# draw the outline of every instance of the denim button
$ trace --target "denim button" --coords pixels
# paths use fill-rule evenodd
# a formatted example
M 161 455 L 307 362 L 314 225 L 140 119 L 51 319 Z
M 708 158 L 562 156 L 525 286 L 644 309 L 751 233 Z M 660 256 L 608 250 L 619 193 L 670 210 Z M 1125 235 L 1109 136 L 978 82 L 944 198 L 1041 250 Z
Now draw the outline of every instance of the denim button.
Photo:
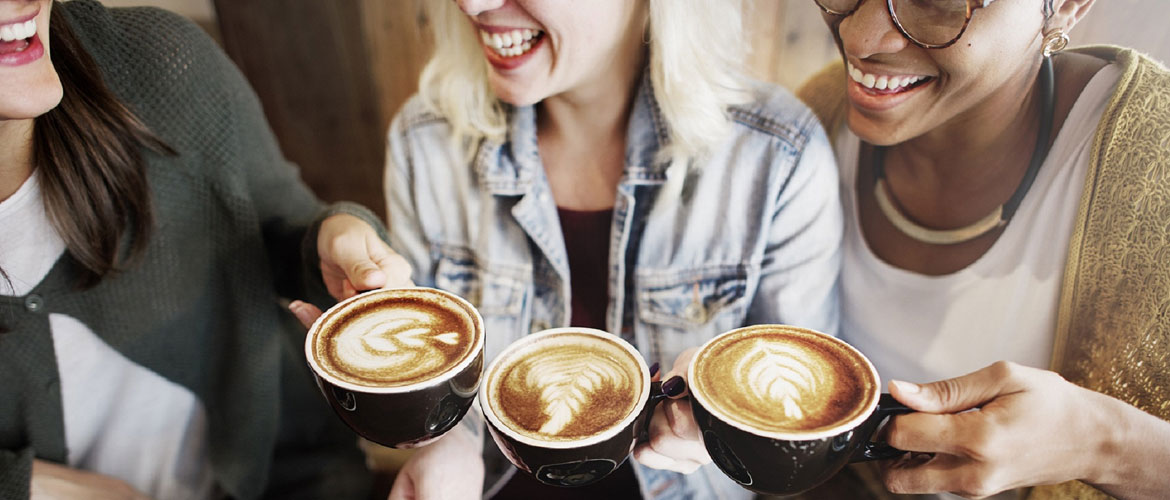
M 707 318 L 707 311 L 703 306 L 697 303 L 692 303 L 685 308 L 684 313 L 687 319 L 695 323 L 704 323 Z
M 537 332 L 545 330 L 549 328 L 549 324 L 546 322 L 541 320 L 537 320 L 532 323 L 532 331 Z
M 40 295 L 34 294 L 30 294 L 25 299 L 24 304 L 27 311 L 34 313 L 40 312 L 45 307 L 45 301 Z

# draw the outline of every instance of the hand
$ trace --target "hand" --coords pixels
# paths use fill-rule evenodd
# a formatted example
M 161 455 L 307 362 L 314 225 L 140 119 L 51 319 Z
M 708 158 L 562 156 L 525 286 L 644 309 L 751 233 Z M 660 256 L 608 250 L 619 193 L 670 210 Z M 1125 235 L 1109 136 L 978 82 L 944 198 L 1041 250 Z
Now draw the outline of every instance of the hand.
M 484 479 L 484 464 L 481 454 L 482 438 L 476 436 L 463 425 L 459 425 L 438 440 L 415 451 L 397 474 L 389 496 L 389 500 L 456 500 L 481 498 Z
M 45 461 L 34 459 L 33 463 L 30 488 L 30 499 L 35 500 L 61 500 L 82 498 L 96 500 L 149 500 L 146 496 L 124 482 L 118 479 Z
M 1096 469 L 1116 464 L 1108 455 L 1111 432 L 1119 423 L 1111 414 L 1121 402 L 1067 382 L 1056 373 L 999 361 L 986 368 L 961 377 L 922 385 L 892 381 L 889 390 L 895 398 L 919 412 L 893 417 L 887 438 L 891 445 L 902 450 L 934 454 L 894 462 L 884 472 L 885 485 L 893 493 L 952 492 L 963 496 L 977 498 L 1020 487 L 1056 483 L 1078 479 L 1093 482 L 1098 479 Z
M 329 217 L 322 222 L 318 233 L 317 248 L 323 280 L 330 294 L 337 300 L 349 298 L 361 290 L 414 286 L 411 280 L 412 271 L 408 262 L 379 238 L 373 228 L 363 220 L 348 214 L 337 214 Z
M 633 452 L 634 459 L 648 467 L 690 474 L 711 460 L 702 442 L 699 429 L 691 409 L 690 401 L 683 398 L 687 395 L 685 377 L 688 365 L 698 348 L 692 348 L 681 353 L 666 376 L 663 389 L 670 399 L 663 401 L 655 410 L 650 423 L 650 437 L 647 442 L 638 444 Z

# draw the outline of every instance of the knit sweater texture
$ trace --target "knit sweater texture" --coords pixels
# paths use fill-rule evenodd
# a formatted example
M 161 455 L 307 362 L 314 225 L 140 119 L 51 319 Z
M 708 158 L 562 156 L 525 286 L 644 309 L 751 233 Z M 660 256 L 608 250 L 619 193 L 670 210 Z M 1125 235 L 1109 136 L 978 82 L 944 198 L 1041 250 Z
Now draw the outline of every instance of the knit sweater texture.
M 128 268 L 88 290 L 77 289 L 78 264 L 66 253 L 28 296 L 0 296 L 0 322 L 10 333 L 0 334 L 0 499 L 27 499 L 33 457 L 63 464 L 67 457 L 60 384 L 48 318 L 52 312 L 76 318 L 122 355 L 192 392 L 207 409 L 209 452 L 217 487 L 226 498 L 365 498 L 370 482 L 353 434 L 333 415 L 313 384 L 302 353 L 304 330 L 281 305 L 280 297 L 307 299 L 323 307 L 331 301 L 321 284 L 315 253 L 316 226 L 328 215 L 347 212 L 362 218 L 385 234 L 373 213 L 351 204 L 323 206 L 300 179 L 296 168 L 284 160 L 255 96 L 238 70 L 198 27 L 178 16 L 154 8 L 108 9 L 91 0 L 58 3 L 87 51 L 94 57 L 108 86 L 153 132 L 179 153 L 173 156 L 144 151 L 156 220 L 147 251 Z

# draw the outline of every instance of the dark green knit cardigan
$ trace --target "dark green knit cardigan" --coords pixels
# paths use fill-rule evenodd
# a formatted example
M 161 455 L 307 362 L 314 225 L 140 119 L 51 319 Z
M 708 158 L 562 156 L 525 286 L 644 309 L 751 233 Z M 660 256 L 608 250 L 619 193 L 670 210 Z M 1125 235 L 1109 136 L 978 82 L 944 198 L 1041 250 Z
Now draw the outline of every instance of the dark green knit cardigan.
M 145 153 L 156 216 L 155 229 L 146 254 L 129 269 L 84 292 L 76 290 L 77 264 L 65 255 L 27 297 L 0 297 L 0 322 L 10 333 L 0 334 L 0 499 L 27 498 L 32 458 L 64 463 L 67 457 L 58 372 L 47 315 L 56 312 L 78 319 L 125 357 L 190 390 L 205 406 L 208 414 L 209 450 L 219 491 L 231 498 L 364 498 L 370 483 L 353 435 L 333 416 L 314 386 L 300 348 L 305 330 L 279 304 L 279 297 L 304 298 L 328 306 L 316 269 L 315 228 L 324 217 L 341 211 L 360 216 L 382 231 L 378 219 L 368 211 L 353 205 L 323 206 L 300 180 L 297 169 L 283 159 L 256 98 L 239 71 L 198 27 L 178 16 L 156 9 L 108 9 L 91 0 L 57 4 L 101 69 L 108 85 L 153 131 L 178 152 L 177 157 Z

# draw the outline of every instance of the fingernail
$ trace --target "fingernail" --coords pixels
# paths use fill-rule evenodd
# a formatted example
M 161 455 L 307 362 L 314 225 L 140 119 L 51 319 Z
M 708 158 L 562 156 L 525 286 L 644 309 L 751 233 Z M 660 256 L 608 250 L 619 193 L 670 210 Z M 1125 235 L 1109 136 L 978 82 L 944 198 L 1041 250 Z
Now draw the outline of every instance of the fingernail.
M 682 394 L 686 389 L 686 385 L 681 376 L 676 375 L 664 382 L 661 387 L 664 394 L 669 397 L 676 397 Z
M 653 377 L 657 375 L 659 371 L 660 365 L 658 362 L 656 362 L 650 366 L 649 371 L 651 377 Z
M 916 384 L 909 382 L 895 380 L 891 380 L 891 384 L 897 387 L 900 392 L 907 394 L 915 394 L 920 392 L 920 386 Z

